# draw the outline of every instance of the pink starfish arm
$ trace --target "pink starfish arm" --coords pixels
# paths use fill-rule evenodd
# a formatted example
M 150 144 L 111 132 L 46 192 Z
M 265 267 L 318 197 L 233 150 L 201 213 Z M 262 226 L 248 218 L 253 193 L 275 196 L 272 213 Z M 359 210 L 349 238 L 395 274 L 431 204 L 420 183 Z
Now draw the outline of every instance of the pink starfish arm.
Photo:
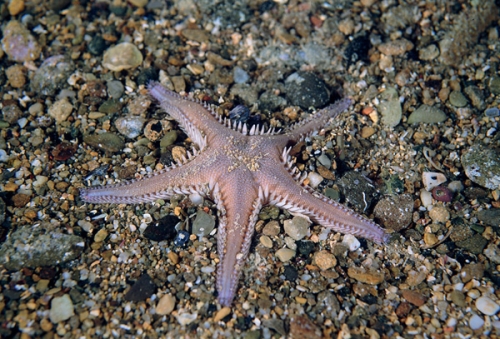
M 228 306 L 232 304 L 238 284 L 242 269 L 246 262 L 259 212 L 262 206 L 262 198 L 254 188 L 251 182 L 245 182 L 245 177 L 236 185 L 231 185 L 231 182 L 239 182 L 236 180 L 228 179 L 225 184 L 221 185 L 217 184 L 213 194 L 213 198 L 218 205 L 219 221 L 217 240 L 217 246 L 220 260 L 217 271 L 217 283 L 218 299 L 221 305 Z
M 187 194 L 196 193 L 206 196 L 210 190 L 210 180 L 209 175 L 212 169 L 210 168 L 216 160 L 216 157 L 211 157 L 209 152 L 198 155 L 193 159 L 183 164 L 177 164 L 154 173 L 144 178 L 137 180 L 132 180 L 121 183 L 99 187 L 81 188 L 80 195 L 83 201 L 91 203 L 114 203 L 129 204 L 147 202 L 152 202 L 158 199 L 168 199 L 176 194 Z

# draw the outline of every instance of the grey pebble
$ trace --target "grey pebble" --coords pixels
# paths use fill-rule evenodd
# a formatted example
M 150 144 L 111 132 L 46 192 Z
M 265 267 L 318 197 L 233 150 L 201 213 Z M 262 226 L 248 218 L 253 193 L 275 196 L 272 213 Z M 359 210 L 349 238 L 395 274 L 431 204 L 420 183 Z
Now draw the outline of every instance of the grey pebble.
M 452 91 L 450 94 L 449 98 L 450 104 L 456 107 L 463 107 L 467 105 L 467 100 L 463 94 L 459 91 Z
M 145 122 L 143 118 L 139 116 L 128 116 L 119 118 L 115 122 L 115 126 L 120 134 L 121 134 L 128 138 L 133 139 L 140 135 L 142 131 Z
M 408 119 L 408 124 L 427 123 L 431 124 L 434 123 L 439 123 L 445 121 L 447 118 L 446 114 L 440 109 L 435 107 L 423 104 L 417 109 L 413 112 L 411 114 Z
M 35 72 L 31 84 L 32 91 L 36 92 L 36 93 L 49 96 L 51 95 L 55 95 L 57 91 L 65 86 L 69 77 L 75 68 L 74 64 L 70 58 L 62 55 L 58 55 L 47 58 Z
M 205 212 L 201 210 L 198 210 L 197 214 L 192 226 L 192 234 L 199 235 L 207 236 L 211 233 L 215 226 L 215 222 L 214 218 Z
M 124 148 L 125 144 L 123 140 L 120 137 L 113 133 L 105 132 L 107 133 L 89 135 L 85 136 L 83 141 L 93 147 L 97 148 L 109 153 L 119 152 Z
M 466 95 L 467 95 L 473 106 L 480 109 L 484 109 L 485 104 L 484 100 L 484 96 L 481 90 L 476 86 L 472 85 L 467 87 L 466 87 L 464 91 Z
M 116 99 L 120 98 L 123 95 L 124 91 L 124 86 L 121 81 L 116 80 L 112 80 L 107 83 L 107 91 L 110 97 Z

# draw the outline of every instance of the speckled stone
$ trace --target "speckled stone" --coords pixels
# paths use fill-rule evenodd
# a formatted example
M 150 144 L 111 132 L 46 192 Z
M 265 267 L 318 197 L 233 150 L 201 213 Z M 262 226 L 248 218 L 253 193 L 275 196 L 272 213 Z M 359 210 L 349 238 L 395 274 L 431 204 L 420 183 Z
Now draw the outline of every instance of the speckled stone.
M 295 217 L 290 220 L 285 220 L 284 223 L 284 229 L 287 235 L 288 235 L 295 240 L 300 240 L 304 238 L 307 234 L 309 229 L 310 222 L 306 219 L 302 217 Z
M 329 100 L 329 92 L 323 80 L 319 78 L 316 74 L 302 71 L 291 74 L 285 81 L 287 99 L 294 105 L 299 106 L 304 109 L 308 109 L 311 107 L 319 108 L 327 104 Z
M 54 231 L 44 234 L 39 234 L 45 227 L 51 231 L 52 227 L 43 223 L 36 228 L 26 226 L 18 228 L 17 230 L 10 234 L 9 238 L 3 243 L 0 249 L 0 264 L 3 264 L 7 269 L 16 271 L 24 267 L 28 267 L 32 268 L 44 266 L 51 266 L 70 261 L 78 257 L 82 252 L 84 248 L 84 241 L 80 236 L 64 234 Z
M 314 257 L 314 263 L 323 271 L 327 270 L 337 265 L 337 260 L 333 254 L 328 251 L 324 250 L 317 252 Z
M 450 214 L 446 207 L 440 205 L 436 205 L 429 213 L 429 215 L 433 222 L 443 223 L 443 224 L 450 219 Z
M 39 58 L 41 51 L 41 49 L 35 38 L 26 27 L 17 21 L 13 20 L 8 22 L 3 31 L 2 48 L 12 61 L 23 62 L 33 61 Z
M 112 153 L 121 151 L 125 145 L 122 139 L 115 134 L 106 132 L 101 134 L 88 135 L 84 137 L 84 142 L 90 145 L 90 146 L 98 148 L 106 152 Z
M 497 150 L 483 146 L 479 144 L 475 144 L 464 152 L 461 158 L 461 162 L 468 178 L 479 185 L 491 189 L 497 189 L 500 184 L 500 152 Z
M 375 207 L 374 210 L 375 217 L 380 220 L 380 223 L 385 227 L 392 230 L 399 231 L 408 227 L 412 220 L 413 206 L 413 198 L 408 194 L 404 194 L 402 195 L 395 195 L 387 196 L 380 200 Z

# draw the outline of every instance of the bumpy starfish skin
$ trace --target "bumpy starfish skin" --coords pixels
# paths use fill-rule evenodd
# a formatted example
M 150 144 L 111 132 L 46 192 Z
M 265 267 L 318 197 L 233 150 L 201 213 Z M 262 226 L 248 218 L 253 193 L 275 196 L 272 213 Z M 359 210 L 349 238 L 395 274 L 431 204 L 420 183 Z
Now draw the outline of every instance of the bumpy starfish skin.
M 207 106 L 176 94 L 157 83 L 152 83 L 149 88 L 151 96 L 155 98 L 163 109 L 171 115 L 199 148 L 182 163 L 170 167 L 139 180 L 96 188 L 81 189 L 81 197 L 87 203 L 131 203 L 152 202 L 160 198 L 167 199 L 176 194 L 191 194 L 196 193 L 213 200 L 217 204 L 219 220 L 217 246 L 220 259 L 217 272 L 217 288 L 220 305 L 230 306 L 235 295 L 240 275 L 247 258 L 259 211 L 263 205 L 269 204 L 307 216 L 323 226 L 340 232 L 364 237 L 378 243 L 384 243 L 389 236 L 378 225 L 340 204 L 323 196 L 304 184 L 303 179 L 289 157 L 287 145 L 301 140 L 327 125 L 328 121 L 347 109 L 352 101 L 344 99 L 324 109 L 295 125 L 284 133 L 279 134 L 240 124 L 236 125 L 221 117 Z

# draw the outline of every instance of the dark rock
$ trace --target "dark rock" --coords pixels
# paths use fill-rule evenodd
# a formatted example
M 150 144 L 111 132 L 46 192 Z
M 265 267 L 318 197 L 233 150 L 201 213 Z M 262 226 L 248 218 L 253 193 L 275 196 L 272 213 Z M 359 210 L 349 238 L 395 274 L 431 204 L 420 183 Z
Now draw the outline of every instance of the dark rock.
M 457 242 L 456 243 L 457 246 L 466 250 L 476 255 L 482 253 L 483 249 L 487 246 L 488 240 L 483 237 L 479 234 L 475 234 L 473 237 Z
M 151 223 L 145 230 L 143 234 L 146 238 L 151 240 L 160 242 L 161 241 L 170 240 L 174 239 L 177 232 L 175 227 L 180 221 L 180 219 L 173 215 L 167 215 L 159 220 L 159 221 L 155 223 Z
M 316 74 L 302 71 L 294 73 L 287 78 L 285 82 L 286 92 L 287 99 L 294 105 L 299 106 L 304 109 L 308 109 L 312 107 L 316 108 L 325 106 L 329 101 L 330 95 L 325 83 Z
M 156 286 L 153 281 L 149 275 L 144 273 L 132 286 L 129 291 L 125 294 L 124 299 L 128 301 L 137 302 L 144 301 L 156 292 Z
M 478 220 L 482 221 L 484 224 L 492 226 L 500 226 L 500 208 L 491 208 L 493 209 L 483 210 L 478 212 L 477 215 Z
M 358 211 L 364 211 L 368 209 L 371 205 L 374 199 L 376 192 L 375 186 L 365 177 L 361 173 L 352 171 L 345 174 L 338 182 L 340 188 L 342 193 L 345 197 L 346 201 L 353 205 Z

